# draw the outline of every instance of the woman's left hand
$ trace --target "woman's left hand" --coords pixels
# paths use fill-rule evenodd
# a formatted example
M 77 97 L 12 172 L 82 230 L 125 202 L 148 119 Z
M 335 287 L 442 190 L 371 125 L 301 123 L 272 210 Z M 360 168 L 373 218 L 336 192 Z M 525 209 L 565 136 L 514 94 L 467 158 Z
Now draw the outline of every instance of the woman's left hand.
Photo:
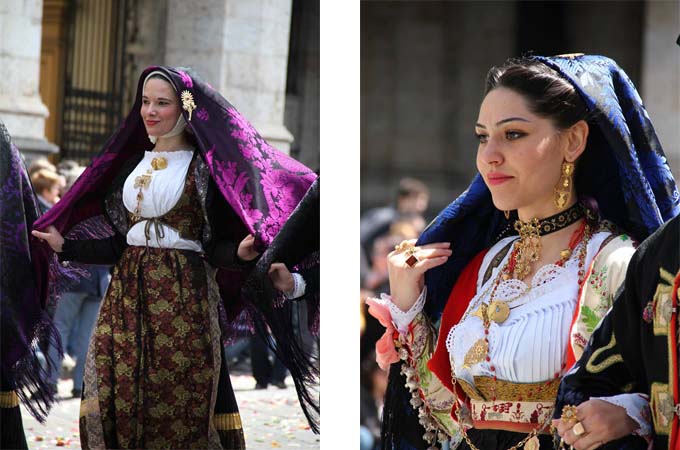
M 565 444 L 571 445 L 575 450 L 586 450 L 595 449 L 609 442 L 629 435 L 639 428 L 639 424 L 629 416 L 624 408 L 599 399 L 592 399 L 577 406 L 577 422 L 572 423 L 558 419 L 552 422 Z M 574 426 L 579 422 L 583 430 L 579 436 L 574 432 Z
M 293 291 L 295 287 L 293 277 L 291 273 L 288 269 L 285 264 L 281 263 L 273 263 L 270 267 L 269 272 L 269 276 L 275 288 L 280 291 L 285 293 L 289 293 Z

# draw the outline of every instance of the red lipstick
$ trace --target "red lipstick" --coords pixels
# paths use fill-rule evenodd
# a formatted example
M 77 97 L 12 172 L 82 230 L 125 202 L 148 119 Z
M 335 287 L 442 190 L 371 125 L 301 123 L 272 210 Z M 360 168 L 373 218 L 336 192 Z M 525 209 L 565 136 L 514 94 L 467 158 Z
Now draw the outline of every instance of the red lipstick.
M 513 178 L 513 177 L 504 174 L 499 172 L 489 172 L 487 175 L 487 179 L 489 184 L 492 185 L 499 185 Z

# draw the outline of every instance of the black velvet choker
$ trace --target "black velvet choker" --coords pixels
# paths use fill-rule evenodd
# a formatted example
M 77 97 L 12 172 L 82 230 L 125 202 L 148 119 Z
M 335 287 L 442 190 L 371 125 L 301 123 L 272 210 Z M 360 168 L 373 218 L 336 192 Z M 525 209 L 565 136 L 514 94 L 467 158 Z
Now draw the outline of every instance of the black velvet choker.
M 586 216 L 586 208 L 580 203 L 576 203 L 568 209 L 551 216 L 544 219 L 538 220 L 538 234 L 541 236 L 547 235 L 567 227 Z M 515 229 L 519 231 L 519 228 L 524 228 L 527 224 L 518 219 L 515 223 Z M 536 223 L 536 219 L 535 219 L 528 223 Z

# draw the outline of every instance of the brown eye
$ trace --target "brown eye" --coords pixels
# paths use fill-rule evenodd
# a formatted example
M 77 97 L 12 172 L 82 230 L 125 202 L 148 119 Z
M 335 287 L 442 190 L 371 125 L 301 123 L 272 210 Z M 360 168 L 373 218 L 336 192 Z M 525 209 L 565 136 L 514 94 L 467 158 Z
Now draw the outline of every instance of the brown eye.
M 476 137 L 478 140 L 480 144 L 482 144 L 487 143 L 488 139 L 488 135 L 477 133 L 476 132 Z
M 515 131 L 509 131 L 507 132 L 506 133 L 506 139 L 511 140 L 515 140 L 520 138 L 526 136 L 526 133 Z

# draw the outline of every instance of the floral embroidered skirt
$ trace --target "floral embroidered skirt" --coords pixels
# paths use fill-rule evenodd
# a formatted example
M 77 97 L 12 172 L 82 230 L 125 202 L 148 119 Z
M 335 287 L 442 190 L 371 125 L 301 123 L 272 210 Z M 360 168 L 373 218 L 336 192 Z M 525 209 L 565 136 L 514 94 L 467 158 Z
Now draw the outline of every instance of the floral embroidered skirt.
M 226 367 L 223 361 L 217 310 L 219 298 L 213 270 L 195 252 L 173 249 L 162 249 L 130 246 L 126 249 L 115 268 L 109 289 L 102 304 L 97 323 L 87 354 L 83 395 L 80 412 L 81 448 L 170 449 L 207 448 L 240 449 L 245 448 L 240 418 Z

